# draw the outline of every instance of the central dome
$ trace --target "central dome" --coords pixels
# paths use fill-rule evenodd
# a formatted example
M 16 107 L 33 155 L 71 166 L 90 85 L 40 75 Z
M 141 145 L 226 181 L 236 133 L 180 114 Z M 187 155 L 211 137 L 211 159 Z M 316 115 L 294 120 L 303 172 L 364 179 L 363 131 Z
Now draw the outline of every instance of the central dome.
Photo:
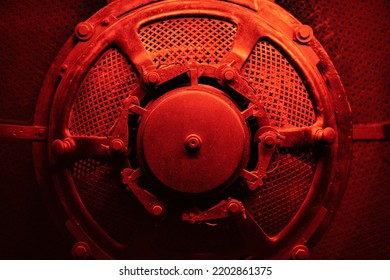
M 238 107 L 222 92 L 214 88 L 206 86 L 195 86 L 176 89 L 163 95 L 147 107 L 147 111 L 141 119 L 137 138 L 138 156 L 144 171 L 165 186 L 180 192 L 189 193 L 200 193 L 207 192 L 220 187 L 227 186 L 237 178 L 239 173 L 245 166 L 248 160 L 249 142 L 249 131 L 244 119 Z

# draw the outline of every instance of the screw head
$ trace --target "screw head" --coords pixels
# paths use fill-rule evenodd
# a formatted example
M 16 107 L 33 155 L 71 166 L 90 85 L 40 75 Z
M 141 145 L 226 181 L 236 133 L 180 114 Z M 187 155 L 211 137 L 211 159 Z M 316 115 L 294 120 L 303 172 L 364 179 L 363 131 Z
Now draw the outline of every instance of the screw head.
M 76 27 L 75 33 L 78 38 L 83 41 L 87 41 L 88 40 L 92 37 L 94 30 L 93 26 L 90 23 L 86 22 L 80 22 Z
M 271 135 L 266 135 L 264 139 L 264 143 L 267 148 L 271 148 L 276 144 L 276 140 L 275 137 L 274 137 Z
M 225 81 L 230 82 L 234 80 L 235 76 L 235 74 L 233 70 L 231 69 L 227 69 L 226 71 L 225 69 L 223 76 L 225 80 Z
M 158 204 L 157 204 L 153 206 L 152 209 L 152 214 L 155 216 L 160 216 L 164 213 L 164 209 L 162 205 Z
M 296 38 L 300 43 L 308 43 L 314 37 L 312 28 L 310 26 L 306 25 L 302 25 L 298 27 L 295 32 Z
M 187 136 L 185 140 L 185 146 L 187 150 L 191 152 L 195 152 L 199 150 L 201 147 L 201 139 L 198 135 L 194 134 L 190 134 L 192 135 Z
M 158 82 L 160 78 L 159 74 L 156 72 L 151 72 L 147 74 L 147 79 L 148 83 L 153 85 L 158 83 Z

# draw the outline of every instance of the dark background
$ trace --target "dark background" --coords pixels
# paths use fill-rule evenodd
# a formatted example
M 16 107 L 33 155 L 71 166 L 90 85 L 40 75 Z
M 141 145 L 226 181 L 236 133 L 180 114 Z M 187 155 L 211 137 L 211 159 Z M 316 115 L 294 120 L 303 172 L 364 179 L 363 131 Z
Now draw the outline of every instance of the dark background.
M 390 34 L 390 1 L 386 0 L 323 0 L 297 0 L 293 1 L 275 1 L 304 23 L 310 25 L 330 56 L 342 78 L 354 115 L 354 124 L 380 123 L 390 120 L 389 106 L 390 94 L 390 62 L 388 57 Z M 0 123 L 7 123 L 31 125 L 37 98 L 46 73 L 52 61 L 78 22 L 83 21 L 107 4 L 104 0 L 78 1 L 70 0 L 48 1 L 1 0 L 0 5 L 1 14 L 0 21 Z M 390 259 L 390 187 L 387 176 L 390 172 L 390 150 L 387 141 L 355 141 L 351 175 L 345 196 L 332 224 L 314 250 L 312 256 L 316 259 Z M 0 259 L 52 259 L 71 258 L 70 247 L 50 220 L 50 210 L 45 209 L 34 174 L 30 141 L 0 138 Z

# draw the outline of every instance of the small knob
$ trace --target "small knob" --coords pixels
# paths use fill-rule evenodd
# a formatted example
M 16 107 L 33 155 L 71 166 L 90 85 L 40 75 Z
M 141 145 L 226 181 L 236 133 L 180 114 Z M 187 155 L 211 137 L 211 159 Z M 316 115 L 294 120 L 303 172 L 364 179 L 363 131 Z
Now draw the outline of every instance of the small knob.
M 187 137 L 185 140 L 185 146 L 187 150 L 191 152 L 195 152 L 199 150 L 201 147 L 201 140 L 199 136 L 195 134 L 192 134 L 188 136 Z

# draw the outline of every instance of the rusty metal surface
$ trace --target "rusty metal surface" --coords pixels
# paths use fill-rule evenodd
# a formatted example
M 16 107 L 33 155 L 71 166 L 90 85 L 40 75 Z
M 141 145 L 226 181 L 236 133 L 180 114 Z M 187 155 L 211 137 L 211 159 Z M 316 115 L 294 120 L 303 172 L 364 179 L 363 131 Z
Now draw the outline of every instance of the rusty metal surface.
M 97 175 L 109 188 L 105 195 L 121 190 L 120 171 L 132 195 L 123 195 L 123 201 L 138 200 L 149 214 L 156 216 L 164 215 L 166 220 L 157 228 L 164 244 L 170 244 L 168 232 L 187 230 L 188 226 L 176 221 L 175 216 L 192 208 L 214 209 L 228 196 L 242 201 L 249 217 L 240 233 L 230 233 L 245 236 L 245 227 L 258 230 L 251 233 L 258 243 L 256 251 L 244 237 L 228 244 L 232 248 L 228 253 L 211 246 L 209 250 L 212 257 L 229 258 L 235 254 L 248 254 L 255 258 L 288 257 L 289 251 L 301 237 L 310 239 L 317 228 L 330 218 L 332 212 L 324 208 L 320 215 L 313 210 L 318 196 L 333 179 L 334 198 L 327 195 L 323 205 L 333 211 L 342 192 L 348 166 L 350 114 L 340 83 L 317 42 L 310 36 L 304 38 L 303 30 L 296 39 L 296 26 L 283 23 L 289 16 L 279 17 L 282 11 L 268 2 L 261 2 L 268 18 L 263 18 L 242 7 L 234 16 L 228 12 L 235 6 L 212 1 L 208 4 L 188 1 L 186 11 L 176 2 L 159 2 L 127 14 L 122 12 L 135 7 L 114 2 L 97 15 L 77 26 L 74 38 L 78 43 L 72 48 L 64 47 L 60 71 L 61 81 L 56 88 L 49 126 L 49 164 L 54 171 L 53 180 L 69 219 L 78 221 L 79 227 L 68 228 L 74 237 L 90 246 L 92 251 L 102 249 L 112 257 L 135 257 L 139 254 L 146 258 L 154 257 L 169 258 L 176 256 L 195 258 L 199 249 L 177 245 L 186 239 L 186 234 L 164 251 L 158 246 L 156 232 L 144 236 L 145 230 L 133 222 L 129 223 L 132 239 L 124 238 L 119 229 L 127 218 L 125 214 L 110 222 L 106 221 L 115 206 L 99 200 L 91 189 L 83 191 Z M 300 195 L 289 196 L 295 205 L 292 209 L 282 202 L 280 211 L 269 210 L 270 202 L 251 198 L 263 198 L 260 192 L 252 192 L 258 187 L 263 187 L 262 179 L 267 175 L 265 183 L 273 192 L 270 197 L 277 197 L 278 191 L 273 184 L 291 177 L 290 184 L 297 187 Z M 110 140 L 108 158 L 100 158 L 100 151 L 92 149 L 90 154 L 82 156 L 77 146 L 83 143 L 75 137 L 85 137 L 97 145 L 100 137 Z M 252 135 L 249 164 L 246 154 L 250 147 L 237 150 L 238 132 L 227 134 L 221 121 L 228 127 L 241 118 L 239 130 L 251 129 L 242 136 Z M 307 133 L 306 145 L 289 140 L 290 148 L 279 151 L 276 147 L 287 137 L 278 133 L 278 129 L 293 129 L 287 136 L 298 140 L 301 133 Z M 291 170 L 283 171 L 295 151 L 310 156 L 317 152 L 318 162 L 295 160 Z M 257 205 L 262 205 L 275 215 L 266 222 L 280 221 L 270 230 L 259 218 Z M 204 243 L 219 230 L 194 226 L 203 237 Z M 138 168 L 136 184 L 126 182 L 128 166 Z M 339 151 L 333 140 L 320 141 L 329 129 L 338 134 Z M 129 138 L 116 135 L 127 124 L 116 119 L 128 119 Z M 49 86 L 42 89 L 43 96 L 53 95 L 53 84 L 49 82 Z M 193 171 L 193 161 L 203 153 L 204 161 Z M 304 184 L 296 184 L 302 168 L 307 175 Z M 169 193 L 165 186 L 186 193 L 187 197 Z M 281 23 L 280 33 L 274 31 L 268 21 Z M 271 95 L 273 99 L 258 103 L 257 96 Z M 181 101 L 169 106 L 170 96 L 179 96 Z M 74 163 L 73 172 L 68 172 L 69 160 L 83 159 Z M 328 177 L 329 166 L 336 168 L 334 178 Z M 229 105 L 217 106 L 224 98 L 231 99 Z M 190 197 L 195 192 L 211 194 L 203 197 Z M 328 66 L 318 73 L 318 61 Z M 334 115 L 334 101 L 340 110 L 338 117 Z M 139 239 L 150 242 L 148 246 L 140 247 Z M 153 14 L 156 9 L 160 12 L 149 22 L 148 15 Z M 191 100 L 202 106 L 186 106 Z M 194 183 L 195 189 L 188 189 L 186 182 Z M 262 35 L 268 36 L 267 42 L 258 39 Z M 35 158 L 42 160 L 45 155 L 37 153 Z M 297 176 L 290 177 L 294 169 L 299 171 Z M 99 243 L 99 249 L 92 246 L 94 240 Z M 196 88 L 202 91 L 197 94 L 190 94 Z M 241 76 L 241 67 L 248 76 Z M 48 102 L 42 99 L 39 108 Z M 180 153 L 171 152 L 179 146 Z M 45 120 L 38 113 L 36 119 Z M 307 43 L 313 41 L 313 50 Z M 337 153 L 337 162 L 331 159 Z M 127 102 L 135 98 L 140 102 Z M 176 90 L 183 94 L 172 95 Z M 220 192 L 210 192 L 221 187 Z M 251 40 L 244 40 L 251 33 Z M 317 130 L 325 133 L 318 136 Z M 135 245 L 139 250 L 131 251 Z M 340 119 L 336 126 L 335 117 Z M 227 217 L 226 223 L 233 222 Z
M 4 124 L 0 124 L 0 137 L 10 138 L 21 139 L 33 140 L 38 141 L 42 141 L 46 140 L 47 134 L 47 127 L 37 126 L 30 126 L 16 125 Z
M 349 4 L 332 0 L 319 2 L 309 1 L 276 1 L 303 22 L 313 27 L 315 34 L 324 45 L 341 75 L 354 112 L 354 122 L 361 129 L 365 123 L 388 121 L 388 105 L 387 52 L 385 40 L 388 31 L 386 18 L 389 12 L 389 4 L 383 0 L 365 2 L 353 1 Z M 8 44 L 3 44 L 0 58 L 7 67 L 2 67 L 1 107 L 2 111 L 1 118 L 23 120 L 20 125 L 30 125 L 37 95 L 45 73 L 58 50 L 77 24 L 104 5 L 104 1 L 95 1 L 80 5 L 73 1 L 57 3 L 14 1 L 2 1 L 0 5 L 7 16 L 1 18 L 2 32 L 6 36 Z M 388 150 L 387 143 L 370 143 L 362 141 L 354 146 L 355 152 L 352 179 L 339 215 L 326 236 L 318 244 L 314 252 L 314 258 L 389 258 L 388 247 L 384 241 L 388 239 L 387 229 L 388 211 L 384 211 L 388 195 L 382 188 L 388 164 L 383 158 L 367 166 L 365 162 L 371 162 Z M 130 194 L 115 187 L 118 182 L 112 174 L 115 169 L 112 163 L 89 159 L 82 159 L 73 166 L 75 182 L 85 205 L 97 222 L 118 241 L 125 242 L 134 234 L 134 226 L 142 222 L 142 208 L 136 210 L 130 207 L 128 198 Z M 270 206 L 251 210 L 255 213 L 265 213 L 256 218 L 270 233 L 275 234 L 291 220 L 306 196 L 315 163 L 311 157 L 311 150 L 301 153 L 281 154 L 283 164 L 279 169 L 282 175 L 276 174 L 254 198 L 267 200 Z M 95 79 L 106 74 L 116 76 L 109 69 L 132 68 L 115 48 L 107 52 L 107 59 L 112 58 L 115 66 L 101 67 L 90 72 L 89 81 L 98 86 L 90 92 L 80 90 L 79 96 L 98 95 L 93 90 L 105 89 L 112 92 L 111 107 L 106 111 L 100 110 L 94 105 L 104 101 L 103 96 L 91 103 L 77 101 L 83 108 L 77 108 L 77 116 L 84 127 L 73 125 L 72 131 L 79 129 L 80 136 L 86 132 L 94 135 L 97 131 L 103 136 L 107 131 L 108 123 L 115 119 L 122 94 L 130 87 L 121 77 L 115 85 L 101 84 Z M 18 164 L 25 156 L 11 158 L 16 153 L 21 155 L 28 154 L 29 144 L 14 139 L 1 141 L 2 152 L 8 151 L 7 156 L 3 157 L 1 178 L 6 186 L 13 181 L 23 193 L 23 187 L 35 181 L 28 161 L 23 165 Z M 9 246 L 2 246 L 2 254 L 16 258 L 36 258 L 38 252 L 50 258 L 68 254 L 68 248 L 57 248 L 58 252 L 49 251 L 57 246 L 50 246 L 50 235 L 44 237 L 45 231 L 57 234 L 42 222 L 41 227 L 27 223 L 24 229 L 28 232 L 40 231 L 39 248 L 29 247 L 34 235 L 24 241 L 25 248 L 13 249 L 11 245 L 19 242 L 18 238 L 5 233 Z M 28 191 L 17 199 L 11 190 L 1 194 L 8 202 L 2 205 L 3 213 L 9 213 L 9 209 L 21 209 L 12 202 L 18 199 L 25 206 L 36 210 L 28 211 L 18 210 L 14 217 L 22 221 L 26 213 L 40 217 L 44 215 L 37 204 L 32 205 Z M 292 176 L 290 182 L 302 177 L 301 184 L 294 184 L 294 188 L 287 188 L 284 182 L 291 172 L 304 175 Z M 3 224 L 14 232 L 20 229 L 8 217 Z M 293 119 L 281 118 L 288 121 L 305 121 L 295 111 Z M 293 209 L 285 216 L 276 213 L 291 205 Z M 284 108 L 282 104 L 270 102 L 268 107 Z M 275 52 L 281 63 L 285 64 L 283 53 Z M 82 115 L 83 111 L 96 115 L 91 119 Z M 24 10 L 24 21 L 19 20 L 17 14 Z M 292 103 L 287 103 L 288 110 L 294 110 Z M 278 120 L 278 114 L 275 110 L 273 119 Z M 294 71 L 287 60 L 287 69 Z M 20 58 L 11 63 L 10 57 Z M 99 122 L 100 116 L 108 122 Z M 265 64 L 263 71 L 272 66 Z M 309 102 L 308 115 L 312 109 Z M 364 131 L 359 138 L 367 136 Z M 36 18 L 45 19 L 45 24 Z M 272 51 L 272 46 L 264 46 Z M 363 64 L 365 71 L 359 70 Z M 274 63 L 272 56 L 269 63 Z M 261 206 L 257 201 L 254 206 Z M 357 226 L 360 220 L 362 227 Z M 37 199 L 39 194 L 34 192 Z M 359 34 L 354 31 L 359 29 Z
M 354 125 L 353 130 L 353 139 L 357 141 L 378 140 L 390 140 L 390 122 L 386 122 L 382 123 L 360 124 Z

